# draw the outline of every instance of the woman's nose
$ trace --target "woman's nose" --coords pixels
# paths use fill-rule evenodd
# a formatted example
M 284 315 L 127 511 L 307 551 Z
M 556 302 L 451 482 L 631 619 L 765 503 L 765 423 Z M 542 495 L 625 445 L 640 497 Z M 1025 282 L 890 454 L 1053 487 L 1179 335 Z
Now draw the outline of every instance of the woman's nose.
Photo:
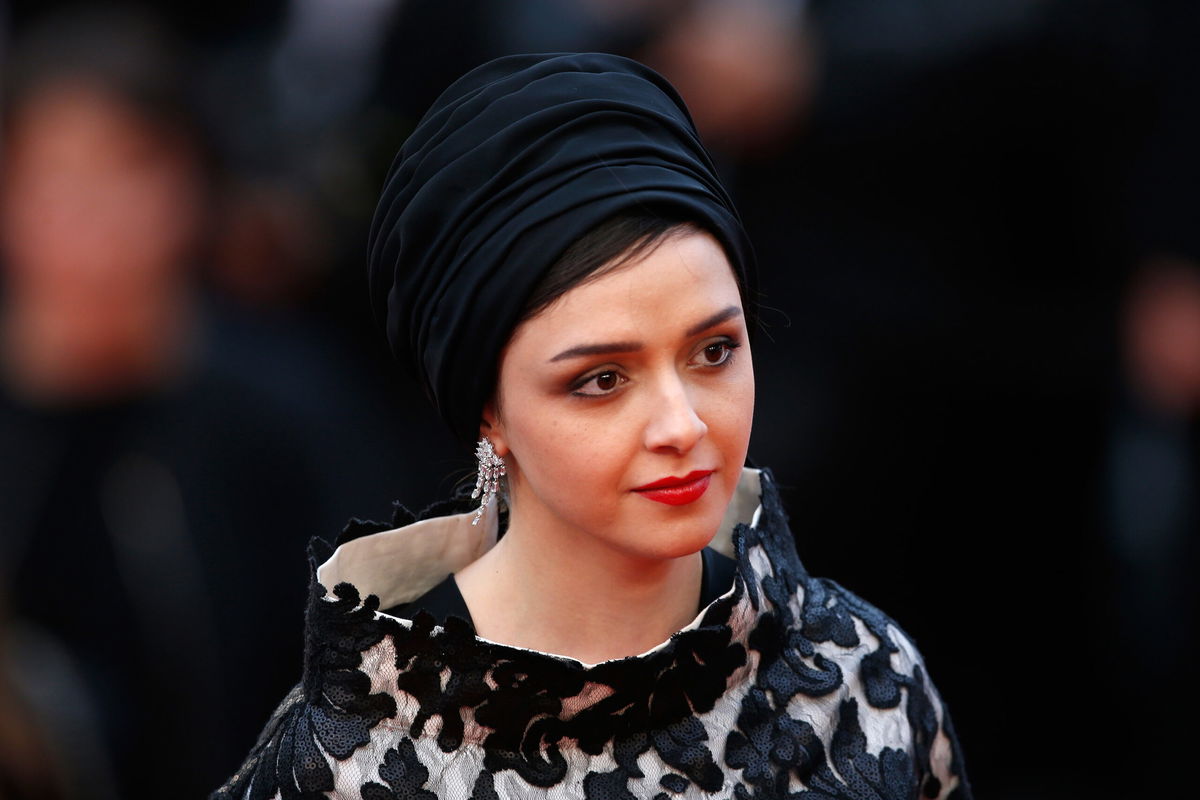
M 688 452 L 707 432 L 707 425 L 698 415 L 684 384 L 677 379 L 665 381 L 654 397 L 648 401 L 652 404 L 649 420 L 645 430 L 646 447 L 651 450 L 669 449 L 682 453 Z

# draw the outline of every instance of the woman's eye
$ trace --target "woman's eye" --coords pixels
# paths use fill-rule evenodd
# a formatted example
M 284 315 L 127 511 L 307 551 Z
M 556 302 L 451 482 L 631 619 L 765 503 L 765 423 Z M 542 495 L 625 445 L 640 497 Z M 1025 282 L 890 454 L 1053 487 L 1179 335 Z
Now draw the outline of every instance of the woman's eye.
M 615 370 L 606 370 L 587 378 L 573 389 L 573 394 L 585 396 L 597 396 L 609 394 L 625 381 Z
M 702 365 L 707 366 L 718 366 L 727 362 L 733 356 L 733 351 L 738 345 L 732 342 L 726 341 L 720 341 L 708 345 L 701 350 L 699 354 L 699 359 Z

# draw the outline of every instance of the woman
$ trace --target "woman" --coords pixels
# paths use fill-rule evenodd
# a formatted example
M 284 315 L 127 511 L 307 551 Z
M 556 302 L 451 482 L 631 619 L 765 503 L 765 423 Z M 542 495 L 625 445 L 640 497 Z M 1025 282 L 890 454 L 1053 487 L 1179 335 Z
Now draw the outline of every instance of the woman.
M 400 509 L 390 526 L 354 521 L 316 570 L 308 612 L 305 678 L 276 712 L 249 760 L 215 797 L 561 797 L 795 797 L 897 798 L 970 796 L 950 722 L 910 640 L 886 616 L 832 582 L 811 578 L 800 564 L 769 471 L 743 469 L 755 397 L 749 344 L 754 292 L 752 257 L 744 232 L 676 93 L 660 76 L 633 62 L 606 54 L 512 56 L 483 65 L 449 87 L 404 145 L 384 189 L 370 239 L 371 292 L 395 353 L 410 363 L 450 426 L 465 440 L 477 440 L 479 507 L 433 509 L 419 522 Z

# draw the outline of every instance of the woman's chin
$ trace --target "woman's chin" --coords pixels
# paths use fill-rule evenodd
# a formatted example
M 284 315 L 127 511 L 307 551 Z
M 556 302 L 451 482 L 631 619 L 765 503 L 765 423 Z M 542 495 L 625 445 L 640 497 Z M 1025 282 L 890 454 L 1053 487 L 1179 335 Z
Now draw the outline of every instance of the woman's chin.
M 640 551 L 652 551 L 655 557 L 666 559 L 683 557 L 700 551 L 710 543 L 716 534 L 724 515 L 724 506 L 701 501 L 687 506 L 667 506 L 644 513 L 636 528 L 644 536 L 636 543 Z

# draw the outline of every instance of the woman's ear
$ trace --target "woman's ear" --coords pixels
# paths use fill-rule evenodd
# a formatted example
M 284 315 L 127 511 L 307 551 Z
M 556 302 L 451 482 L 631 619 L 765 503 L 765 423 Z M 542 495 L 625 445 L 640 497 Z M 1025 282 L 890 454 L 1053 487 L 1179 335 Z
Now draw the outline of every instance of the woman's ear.
M 504 435 L 502 423 L 496 410 L 496 405 L 494 399 L 488 401 L 485 405 L 482 412 L 479 431 L 480 437 L 489 439 L 496 453 L 501 457 L 507 456 L 509 450 Z

